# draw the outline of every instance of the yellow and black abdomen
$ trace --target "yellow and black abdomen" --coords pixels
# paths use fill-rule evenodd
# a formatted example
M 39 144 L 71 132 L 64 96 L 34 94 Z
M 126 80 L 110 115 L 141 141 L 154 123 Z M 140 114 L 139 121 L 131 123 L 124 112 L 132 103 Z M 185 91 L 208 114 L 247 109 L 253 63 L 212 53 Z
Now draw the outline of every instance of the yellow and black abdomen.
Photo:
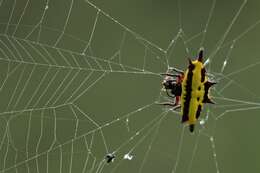
M 189 67 L 188 68 L 185 73 L 183 82 L 182 83 L 181 107 L 182 121 L 183 122 L 188 122 L 190 126 L 191 125 L 194 125 L 199 116 L 202 109 L 204 96 L 205 93 L 204 84 L 207 81 L 204 70 L 205 72 L 202 62 L 201 62 L 197 60 L 193 61 L 190 61 Z

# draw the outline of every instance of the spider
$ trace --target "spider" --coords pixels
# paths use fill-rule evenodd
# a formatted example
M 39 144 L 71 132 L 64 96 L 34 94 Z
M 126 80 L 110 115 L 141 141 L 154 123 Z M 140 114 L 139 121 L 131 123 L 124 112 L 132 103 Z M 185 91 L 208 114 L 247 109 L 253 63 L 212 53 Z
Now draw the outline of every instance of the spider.
M 175 68 L 171 68 L 170 70 L 175 72 L 178 74 L 168 73 L 164 73 L 160 75 L 166 76 L 165 77 L 162 83 L 165 89 L 168 96 L 172 98 L 176 98 L 174 102 L 170 102 L 158 103 L 161 105 L 172 106 L 174 110 L 181 107 L 182 123 L 188 123 L 190 132 L 194 131 L 196 121 L 199 117 L 202 110 L 203 104 L 208 103 L 215 103 L 210 99 L 209 94 L 209 90 L 212 85 L 217 84 L 214 82 L 210 82 L 207 77 L 206 70 L 203 63 L 203 49 L 200 49 L 199 54 L 197 59 L 193 61 L 189 59 L 189 63 L 188 67 L 186 71 L 179 70 Z M 171 94 L 169 94 L 169 89 Z

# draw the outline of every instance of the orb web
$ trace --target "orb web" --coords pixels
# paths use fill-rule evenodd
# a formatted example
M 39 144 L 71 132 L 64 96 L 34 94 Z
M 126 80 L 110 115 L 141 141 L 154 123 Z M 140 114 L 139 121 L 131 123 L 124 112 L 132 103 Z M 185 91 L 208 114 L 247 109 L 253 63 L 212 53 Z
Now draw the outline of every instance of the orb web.
M 259 21 L 257 1 L 234 1 L 226 4 L 218 0 L 193 2 L 181 0 L 149 3 L 145 1 L 78 1 L 42 0 L 35 2 L 31 0 L 1 0 L 0 5 L 0 100 L 0 128 L 0 172 L 69 172 L 95 173 L 108 172 L 168 172 L 172 173 L 185 172 L 241 172 L 260 169 L 257 163 L 259 142 L 256 138 L 258 114 L 260 108 L 258 83 L 257 78 L 260 52 L 257 47 L 259 43 Z M 210 80 L 216 81 L 217 85 L 210 91 L 216 105 L 205 105 L 201 117 L 196 125 L 195 133 L 191 134 L 186 126 L 180 123 L 180 113 L 170 108 L 157 105 L 158 102 L 171 101 L 162 89 L 160 74 L 172 67 L 183 69 L 187 68 L 187 57 L 194 58 L 201 47 L 205 49 L 205 64 Z M 106 159 L 108 155 L 116 157 L 110 164 Z

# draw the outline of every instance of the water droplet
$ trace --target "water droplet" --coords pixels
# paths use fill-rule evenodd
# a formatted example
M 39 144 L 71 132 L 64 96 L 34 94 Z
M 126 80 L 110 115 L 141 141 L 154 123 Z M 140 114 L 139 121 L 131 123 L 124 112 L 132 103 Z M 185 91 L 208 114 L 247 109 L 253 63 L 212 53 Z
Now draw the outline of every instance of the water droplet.
M 205 124 L 205 120 L 203 118 L 199 123 L 201 124 L 199 125 L 204 125 Z

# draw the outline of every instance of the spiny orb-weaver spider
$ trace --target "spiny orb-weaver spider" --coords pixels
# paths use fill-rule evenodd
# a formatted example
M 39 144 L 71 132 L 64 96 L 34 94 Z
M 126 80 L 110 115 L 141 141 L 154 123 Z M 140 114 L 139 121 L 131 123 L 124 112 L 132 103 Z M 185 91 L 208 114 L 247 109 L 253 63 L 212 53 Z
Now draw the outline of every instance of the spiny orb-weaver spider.
M 190 132 L 194 131 L 196 121 L 199 117 L 204 103 L 209 103 L 213 104 L 214 102 L 210 99 L 209 94 L 209 90 L 212 85 L 217 84 L 214 82 L 210 82 L 206 73 L 206 70 L 203 63 L 203 49 L 200 49 L 199 54 L 197 59 L 193 61 L 189 59 L 189 64 L 187 69 L 185 72 L 181 70 L 174 68 L 170 68 L 167 73 L 162 73 L 161 75 L 165 76 L 162 83 L 165 90 L 168 96 L 176 99 L 172 102 L 168 102 L 160 103 L 159 104 L 168 106 L 172 106 L 174 110 L 180 108 L 181 108 L 182 123 L 188 123 Z

